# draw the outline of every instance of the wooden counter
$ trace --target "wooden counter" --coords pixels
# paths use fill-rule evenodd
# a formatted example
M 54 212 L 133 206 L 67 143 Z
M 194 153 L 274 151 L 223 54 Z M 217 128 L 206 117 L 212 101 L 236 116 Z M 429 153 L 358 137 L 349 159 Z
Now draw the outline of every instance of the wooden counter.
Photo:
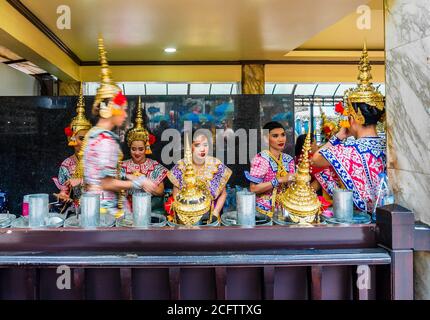
M 5 299 L 348 299 L 413 299 L 413 252 L 415 239 L 420 240 L 419 245 L 423 248 L 427 234 L 416 235 L 412 212 L 396 205 L 384 207 L 377 212 L 377 224 L 361 225 L 322 225 L 309 227 L 287 226 L 265 226 L 253 228 L 225 227 L 133 229 L 115 228 L 87 230 L 79 229 L 0 229 L 0 298 Z M 57 287 L 57 281 L 64 268 L 70 268 L 71 288 L 62 290 Z M 368 270 L 369 288 L 356 288 L 357 277 Z

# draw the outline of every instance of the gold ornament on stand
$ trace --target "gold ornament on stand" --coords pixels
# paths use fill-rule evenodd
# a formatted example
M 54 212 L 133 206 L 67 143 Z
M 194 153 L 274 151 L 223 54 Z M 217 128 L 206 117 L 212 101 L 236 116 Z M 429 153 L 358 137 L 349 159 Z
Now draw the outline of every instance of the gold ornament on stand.
M 185 153 L 184 157 L 185 165 L 185 169 L 182 188 L 175 198 L 175 200 L 172 205 L 172 208 L 175 214 L 176 223 L 183 224 L 189 226 L 194 225 L 201 220 L 202 216 L 207 212 L 211 212 L 208 222 L 211 222 L 212 218 L 212 198 L 206 186 L 197 182 L 197 180 L 192 163 L 192 154 L 188 139 L 186 137 L 185 142 Z
M 298 170 L 295 176 L 295 181 L 289 186 L 287 190 L 280 194 L 278 200 L 282 208 L 288 211 L 291 222 L 308 225 L 319 222 L 319 216 L 321 205 L 316 193 L 310 185 L 311 176 L 310 171 L 309 152 L 311 149 L 311 143 L 310 128 L 306 137 L 302 151 L 303 152 L 301 160 L 298 166 Z
M 145 144 L 145 154 L 152 154 L 150 146 L 149 137 L 149 133 L 146 129 L 144 125 L 144 122 L 142 112 L 142 105 L 141 98 L 139 95 L 138 101 L 136 117 L 134 127 L 127 134 L 127 143 L 129 147 L 130 147 L 133 141 L 143 141 Z

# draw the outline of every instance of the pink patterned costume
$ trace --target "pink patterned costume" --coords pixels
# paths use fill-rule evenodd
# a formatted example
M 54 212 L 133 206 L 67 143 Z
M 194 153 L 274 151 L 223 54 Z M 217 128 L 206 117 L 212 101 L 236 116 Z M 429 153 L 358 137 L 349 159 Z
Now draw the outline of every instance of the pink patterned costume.
M 331 166 L 316 174 L 315 177 L 319 182 L 324 190 L 332 197 L 335 188 L 345 188 L 353 192 L 353 200 L 355 205 L 358 209 L 363 211 L 372 212 L 375 205 L 377 190 L 379 183 L 379 179 L 378 175 L 386 170 L 385 143 L 384 139 L 377 137 L 365 137 L 355 140 L 350 138 L 345 142 L 319 151 L 324 158 L 329 162 Z
M 65 183 L 72 178 L 75 172 L 78 161 L 76 156 L 72 155 L 64 160 L 61 164 L 59 170 L 58 177 L 54 177 L 52 178 L 56 186 L 60 191 L 64 192 L 68 195 L 73 199 L 73 203 L 75 207 L 79 207 L 79 199 L 81 195 L 81 186 L 77 186 L 72 188 Z
M 83 150 L 84 174 L 84 181 L 88 193 L 100 194 L 100 203 L 101 213 L 107 213 L 118 217 L 123 214 L 118 209 L 118 204 L 119 194 L 116 192 L 102 190 L 101 185 L 102 178 L 111 177 L 116 179 L 120 178 L 119 163 L 122 157 L 119 141 L 119 137 L 114 133 L 110 131 L 96 127 L 93 127 L 86 135 L 87 143 Z
M 126 160 L 122 162 L 121 169 L 121 178 L 125 179 L 127 175 L 143 176 L 147 177 L 151 180 L 157 185 L 161 184 L 166 176 L 168 171 L 165 167 L 156 161 L 148 158 L 146 158 L 145 162 L 141 164 L 134 163 L 132 159 Z M 129 212 L 132 212 L 132 196 L 136 189 L 129 189 L 127 193 L 127 208 Z
M 264 150 L 255 156 L 251 163 L 251 168 L 250 172 L 245 171 L 245 177 L 251 182 L 257 184 L 266 182 L 270 182 L 277 177 L 279 169 L 278 164 L 269 154 L 268 150 Z M 256 208 L 258 212 L 272 216 L 272 209 L 275 205 L 274 201 L 276 201 L 273 196 L 273 189 L 256 196 Z M 281 163 L 286 173 L 295 173 L 295 163 L 293 158 L 287 154 L 282 153 Z M 277 188 L 276 192 L 279 193 L 286 187 L 281 183 Z

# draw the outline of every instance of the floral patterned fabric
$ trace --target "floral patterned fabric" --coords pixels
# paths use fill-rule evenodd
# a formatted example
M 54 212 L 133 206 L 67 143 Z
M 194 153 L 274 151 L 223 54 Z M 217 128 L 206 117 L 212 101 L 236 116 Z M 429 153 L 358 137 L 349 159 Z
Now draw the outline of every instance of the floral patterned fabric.
M 280 169 L 278 163 L 270 154 L 268 150 L 264 150 L 255 156 L 251 163 L 251 168 L 250 172 L 245 171 L 245 177 L 251 182 L 257 184 L 267 182 L 271 182 L 274 178 L 278 177 Z M 258 212 L 271 216 L 272 212 L 272 208 L 275 204 L 276 200 L 273 196 L 273 189 L 256 196 L 256 208 Z M 287 154 L 282 153 L 279 159 L 284 171 L 287 173 L 295 173 L 295 163 L 293 158 Z M 278 193 L 282 192 L 285 187 L 285 184 L 280 184 L 277 188 L 276 192 Z
M 52 178 L 56 186 L 59 190 L 64 192 L 72 198 L 75 207 L 79 206 L 79 199 L 81 195 L 81 186 L 77 186 L 73 188 L 66 185 L 66 182 L 72 178 L 76 170 L 78 162 L 77 158 L 74 154 L 64 160 L 61 164 L 59 170 L 58 177 L 54 177 Z
M 158 185 L 162 183 L 167 174 L 168 170 L 162 165 L 156 161 L 148 158 L 146 158 L 145 162 L 141 164 L 134 163 L 132 159 L 126 160 L 122 162 L 121 167 L 121 178 L 125 179 L 127 175 L 143 176 L 147 177 L 153 181 L 154 183 Z M 134 189 L 129 189 L 127 192 L 127 209 L 130 213 L 132 210 L 132 194 L 137 191 Z
M 100 203 L 101 213 L 108 213 L 116 216 L 120 213 L 118 209 L 118 193 L 110 191 L 101 190 L 101 180 L 106 177 L 119 178 L 119 168 L 118 164 L 122 156 L 119 141 L 119 137 L 114 133 L 110 131 L 96 127 L 93 127 L 86 135 L 87 142 L 84 149 L 83 161 L 84 165 L 84 181 L 88 193 L 93 193 L 100 194 Z
M 325 191 L 332 197 L 335 188 L 345 188 L 353 192 L 353 200 L 355 205 L 359 210 L 372 212 L 375 205 L 379 180 L 378 175 L 386 170 L 386 157 L 385 153 L 386 147 L 384 139 L 377 137 L 367 137 L 358 139 L 349 139 L 344 143 L 324 149 L 319 151 L 324 158 L 329 162 L 331 166 L 316 174 L 315 176 Z

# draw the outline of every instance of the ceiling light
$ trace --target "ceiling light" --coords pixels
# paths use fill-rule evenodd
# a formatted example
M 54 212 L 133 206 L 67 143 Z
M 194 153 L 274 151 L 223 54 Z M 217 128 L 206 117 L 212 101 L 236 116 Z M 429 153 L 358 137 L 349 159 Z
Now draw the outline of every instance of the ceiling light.
M 165 47 L 164 52 L 169 53 L 175 53 L 176 52 L 176 48 L 168 47 L 170 48 L 166 48 Z

